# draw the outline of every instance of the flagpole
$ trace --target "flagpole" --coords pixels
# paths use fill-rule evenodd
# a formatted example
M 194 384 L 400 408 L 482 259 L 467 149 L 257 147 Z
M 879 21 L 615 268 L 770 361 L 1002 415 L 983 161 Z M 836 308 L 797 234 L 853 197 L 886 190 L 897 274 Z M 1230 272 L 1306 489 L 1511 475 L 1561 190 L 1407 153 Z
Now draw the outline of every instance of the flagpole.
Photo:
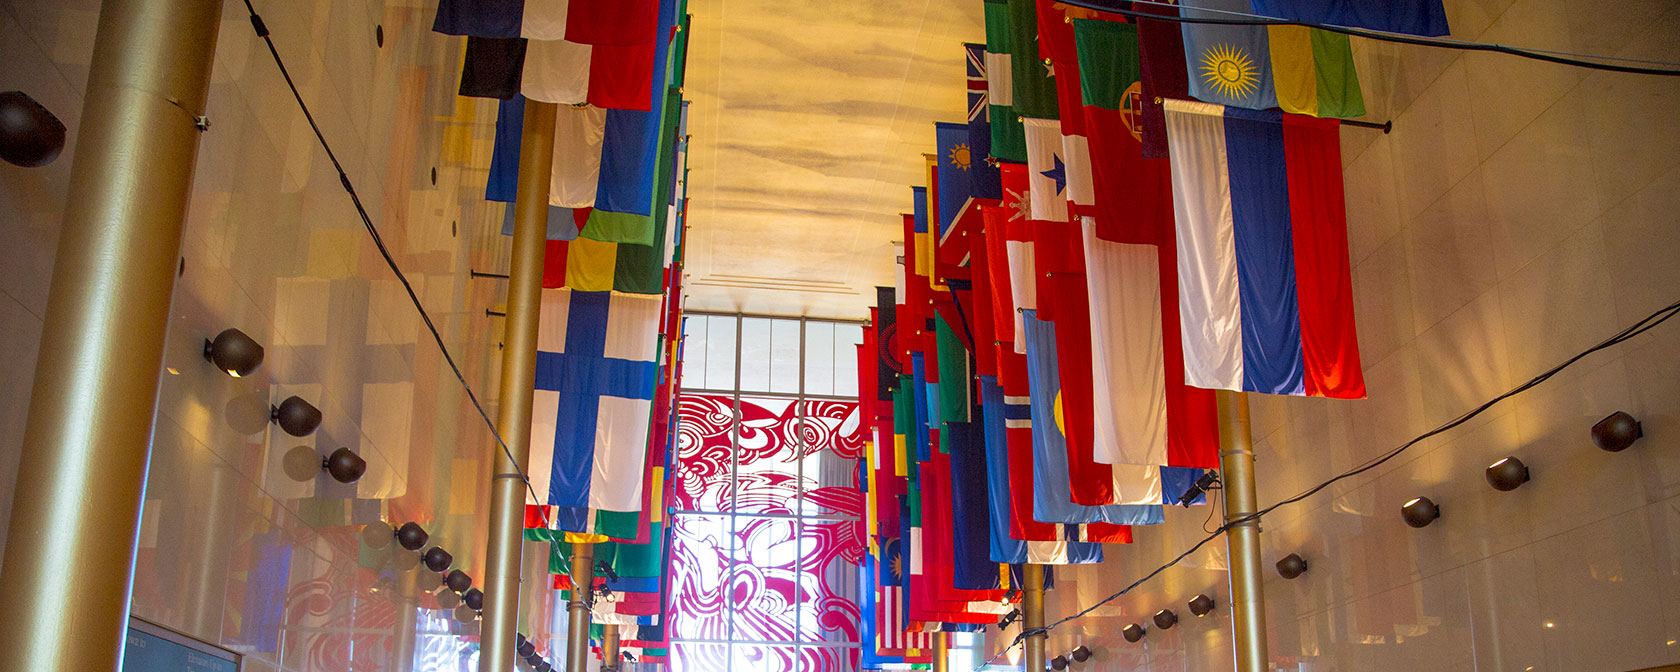
M 514 667 L 520 589 L 524 510 L 528 489 L 520 470 L 528 466 L 538 329 L 557 105 L 526 99 L 524 106 L 510 270 L 508 281 L 499 396 L 497 429 L 507 449 L 494 448 L 481 629 L 480 672 L 504 672 Z
M 1231 526 L 1226 533 L 1229 551 L 1231 602 L 1234 637 L 1234 649 L 1237 672 L 1265 672 L 1267 668 L 1267 647 L 1258 520 L 1248 520 Z M 1220 422 L 1221 462 L 1226 523 L 1249 516 L 1258 509 L 1253 468 L 1254 460 L 1247 393 L 1219 390 L 1216 394 Z
M 0 670 L 111 670 L 121 668 L 156 404 L 182 236 L 204 116 L 223 2 L 208 0 L 105 0 L 100 11 L 45 311 L 4 554 L 8 612 L 0 621 Z M 205 385 L 219 373 L 205 368 L 196 374 Z
M 602 668 L 603 672 L 612 672 L 618 670 L 618 662 L 620 646 L 620 633 L 618 624 L 604 624 L 603 629 L 602 644 L 601 648 L 603 664 Z
M 935 645 L 932 663 L 932 672 L 948 672 L 949 644 L 949 633 L 943 632 L 935 633 L 934 640 Z
M 1035 563 L 1028 563 L 1023 566 L 1022 589 L 1022 631 L 1031 631 L 1044 628 L 1044 589 L 1043 566 Z M 1046 636 L 1043 632 L 1028 636 L 1025 640 L 1022 670 L 1029 672 L 1044 672 L 1046 659 L 1045 654 Z
M 593 591 L 594 566 L 593 543 L 573 543 L 570 570 L 572 585 L 568 607 L 567 662 L 566 670 L 586 670 L 589 656 L 590 599 Z

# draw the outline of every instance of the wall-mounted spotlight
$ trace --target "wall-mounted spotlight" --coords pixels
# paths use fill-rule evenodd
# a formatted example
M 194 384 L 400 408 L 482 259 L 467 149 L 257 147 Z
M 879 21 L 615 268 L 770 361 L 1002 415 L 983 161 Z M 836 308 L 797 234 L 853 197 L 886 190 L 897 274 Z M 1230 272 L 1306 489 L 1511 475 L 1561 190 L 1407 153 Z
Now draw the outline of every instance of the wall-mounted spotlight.
M 1177 614 L 1169 609 L 1162 609 L 1154 615 L 1153 620 L 1158 629 L 1165 630 L 1172 628 L 1178 621 Z
M 456 607 L 453 613 L 454 618 L 459 622 L 464 623 L 469 623 L 475 620 L 478 616 L 478 612 L 465 604 Z
M 528 662 L 530 658 L 534 656 L 536 651 L 534 644 L 522 638 L 522 640 L 518 645 L 516 651 L 522 657 L 527 658 Z
M 1126 626 L 1122 629 L 1122 635 L 1128 642 L 1135 643 L 1139 641 L 1145 636 L 1146 632 L 1141 625 L 1134 623 Z
M 1003 602 L 1013 602 L 1018 601 L 1021 595 L 1019 588 L 1011 587 L 1005 592 Z
M 430 571 L 440 573 L 446 571 L 452 565 L 453 559 L 452 555 L 444 549 L 438 546 L 434 546 L 426 551 L 422 556 L 422 562 Z
M 412 551 L 417 551 L 426 545 L 429 536 L 421 526 L 414 522 L 406 522 L 395 531 L 395 537 L 398 543 L 402 548 Z
M 461 604 L 461 595 L 445 586 L 435 594 L 439 607 L 443 609 L 453 609 Z
M 251 374 L 259 368 L 263 361 L 264 355 L 264 348 L 248 335 L 236 328 L 230 328 L 221 332 L 213 339 L 207 339 L 204 344 L 203 355 L 206 360 L 232 377 L 237 378 Z
M 356 482 L 366 472 L 367 462 L 348 447 L 340 447 L 324 458 L 320 457 L 312 447 L 301 445 L 289 450 L 283 459 L 283 469 L 291 479 L 301 482 L 313 480 L 318 472 L 325 471 L 336 481 L 347 484 Z
M 553 668 L 550 662 L 543 660 L 533 668 L 534 672 L 552 672 Z
M 1440 516 L 1440 507 L 1427 497 L 1416 497 L 1404 504 L 1402 508 L 1402 517 L 1409 526 L 1416 528 L 1422 528 L 1430 524 Z
M 389 525 L 382 521 L 377 521 L 363 526 L 361 535 L 363 543 L 371 549 L 378 550 L 385 548 L 390 544 L 394 536 L 395 532 Z
M 1215 603 L 1211 597 L 1205 594 L 1199 594 L 1188 602 L 1188 609 L 1197 617 L 1203 617 L 1214 609 Z
M 0 159 L 21 167 L 39 167 L 49 164 L 58 157 L 66 143 L 66 126 L 40 103 L 21 91 L 7 91 L 0 94 Z
M 530 653 L 521 654 L 522 656 L 528 664 L 534 668 L 543 662 L 543 658 L 535 653 L 534 645 Z
M 1074 649 L 1069 654 L 1074 661 L 1079 662 L 1084 662 L 1088 660 L 1092 657 L 1092 652 L 1090 648 L 1084 645 L 1080 645 Z
M 1618 411 L 1603 419 L 1593 426 L 1591 433 L 1594 443 L 1602 449 L 1611 452 L 1618 452 L 1627 448 L 1643 436 L 1642 424 L 1631 415 L 1624 411 Z
M 1180 506 L 1189 507 L 1198 498 L 1202 496 L 1207 492 L 1218 488 L 1220 482 L 1218 472 L 1210 469 L 1205 471 L 1176 501 Z
M 622 659 L 628 662 L 635 662 L 636 658 L 631 652 L 627 651 L 621 651 L 620 654 Z
M 1068 667 L 1069 661 L 1065 655 L 1058 655 L 1050 661 L 1050 667 L 1055 670 L 1064 670 Z
M 597 575 L 605 577 L 609 583 L 615 583 L 619 581 L 619 577 L 613 569 L 604 561 L 597 561 L 595 569 Z
M 1298 577 L 1308 569 L 1308 563 L 1299 554 L 1291 553 L 1278 561 L 1276 564 L 1277 571 L 1283 578 L 1292 580 Z
M 457 569 L 449 572 L 445 579 L 445 585 L 452 590 L 456 592 L 464 592 L 472 586 L 472 578 L 467 574 Z
M 463 601 L 465 605 L 475 610 L 482 610 L 484 594 L 480 589 L 475 587 L 469 589 L 463 593 Z
M 1021 618 L 1021 611 L 1018 609 L 1013 609 L 997 622 L 1000 630 L 1005 629 Z
M 1488 482 L 1494 489 L 1501 491 L 1512 491 L 1530 480 L 1530 475 L 1528 467 L 1516 457 L 1506 457 L 1497 461 L 1486 468 L 1485 475 Z
M 271 408 L 271 420 L 292 436 L 301 437 L 307 436 L 315 431 L 322 422 L 322 413 L 308 402 L 296 396 L 290 396 L 278 405 Z

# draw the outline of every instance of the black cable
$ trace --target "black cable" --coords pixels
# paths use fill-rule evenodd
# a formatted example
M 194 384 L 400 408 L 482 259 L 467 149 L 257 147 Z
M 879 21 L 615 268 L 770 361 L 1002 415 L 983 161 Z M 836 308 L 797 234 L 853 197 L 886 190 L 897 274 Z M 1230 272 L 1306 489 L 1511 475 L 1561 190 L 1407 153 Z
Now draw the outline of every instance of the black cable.
M 1454 419 L 1411 440 L 1375 459 L 1329 479 L 1302 492 L 1250 514 L 1230 520 L 1174 558 L 1113 594 L 1072 615 L 1032 630 L 1023 630 L 1008 645 L 987 660 L 988 665 L 1029 636 L 1045 634 L 1056 627 L 1086 615 L 1103 605 L 1115 600 L 1186 558 L 1234 526 L 1255 521 L 1283 506 L 1299 502 L 1338 482 L 1366 472 L 1396 457 L 1422 441 L 1460 426 L 1505 400 L 1538 386 L 1587 356 L 1625 342 L 1680 314 L 1680 302 L 1675 302 L 1654 312 L 1641 320 L 1527 381 L 1477 406 Z
M 1062 0 L 1066 4 L 1086 9 L 1135 18 L 1180 23 L 1247 26 L 1300 26 L 1380 41 L 1430 47 L 1500 53 L 1576 67 L 1627 73 L 1663 76 L 1680 76 L 1680 70 L 1615 65 L 1577 59 L 1525 48 L 1475 42 L 1429 38 L 1312 22 L 1270 18 L 1193 18 L 1109 7 L 1093 0 Z
M 366 230 L 386 264 L 401 283 L 413 305 L 430 333 L 440 352 L 500 448 L 509 460 L 533 501 L 544 501 L 536 494 L 528 476 L 501 435 L 456 363 L 429 314 L 425 309 L 410 282 L 391 254 L 336 155 L 322 132 L 278 52 L 265 23 L 255 10 L 251 0 L 244 0 L 254 31 L 265 43 L 274 61 L 316 138 L 335 169 L 341 185 L 348 194 Z M 551 527 L 546 507 L 539 507 L 545 527 Z M 553 544 L 550 544 L 551 553 L 558 553 Z

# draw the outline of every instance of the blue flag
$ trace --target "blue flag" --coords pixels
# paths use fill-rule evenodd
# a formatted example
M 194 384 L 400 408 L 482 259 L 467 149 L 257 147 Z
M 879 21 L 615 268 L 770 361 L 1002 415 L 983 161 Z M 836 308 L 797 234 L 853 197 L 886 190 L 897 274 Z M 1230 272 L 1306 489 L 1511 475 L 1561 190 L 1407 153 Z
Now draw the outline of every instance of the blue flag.
M 975 199 L 1002 200 L 1001 171 L 991 156 L 992 136 L 990 116 L 990 105 L 984 44 L 965 44 L 968 91 L 968 129 L 971 163 L 970 176 L 971 194 Z
M 1265 109 L 1278 107 L 1267 29 L 1263 26 L 1182 23 L 1182 30 L 1190 95 L 1200 101 L 1253 109 Z M 1226 14 L 1210 11 L 1193 11 L 1197 8 L 1247 13 L 1249 9 L 1248 0 L 1183 0 L 1181 12 L 1189 18 L 1227 18 Z
M 1008 464 L 1007 432 L 1008 422 L 1026 408 L 1005 403 L 1003 391 L 995 376 L 980 376 L 984 436 L 984 459 L 978 468 L 983 469 L 988 493 L 987 502 L 990 559 L 995 562 L 1014 564 L 1029 562 L 1044 564 L 1091 564 L 1103 561 L 1102 544 L 1076 541 L 1042 542 L 1027 542 L 1009 537 L 1010 495 L 1009 475 L 1004 466 Z M 958 473 L 957 453 L 953 452 L 953 474 Z M 1077 540 L 1077 530 L 1069 526 L 1070 537 Z
M 937 169 L 938 243 L 943 245 L 953 229 L 953 225 L 972 201 L 970 174 L 973 161 L 972 149 L 969 143 L 970 130 L 966 124 L 936 123 Z
M 1447 20 L 1441 0 L 1251 0 L 1252 9 L 1256 13 L 1269 17 L 1432 37 L 1446 36 L 1450 33 Z
M 674 0 L 660 0 L 650 98 L 653 103 L 650 111 L 608 109 L 606 118 L 599 179 L 595 207 L 598 211 L 645 216 L 650 216 L 655 198 L 656 174 L 660 148 L 663 108 L 661 104 L 666 98 L 667 77 L 672 30 L 677 19 Z M 556 156 L 556 161 L 566 160 Z

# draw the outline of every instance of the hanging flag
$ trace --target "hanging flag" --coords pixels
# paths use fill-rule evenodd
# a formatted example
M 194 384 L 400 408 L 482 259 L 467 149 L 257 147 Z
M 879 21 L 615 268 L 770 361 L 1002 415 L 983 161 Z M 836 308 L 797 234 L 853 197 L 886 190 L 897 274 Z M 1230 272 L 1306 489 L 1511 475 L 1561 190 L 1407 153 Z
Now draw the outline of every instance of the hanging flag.
M 1450 32 L 1442 0 L 1251 0 L 1253 11 L 1260 15 L 1288 20 L 1363 28 L 1380 31 L 1434 37 L 1447 36 Z
M 570 3 L 565 36 L 570 41 L 588 44 L 624 45 L 642 44 L 655 40 L 654 32 L 658 24 L 655 13 L 660 4 L 655 0 L 590 0 Z M 533 3 L 539 0 L 525 0 Z
M 1366 113 L 1347 35 L 1297 26 L 1266 26 L 1182 23 L 1190 95 L 1205 102 L 1255 109 L 1281 108 L 1286 112 L 1326 117 L 1358 117 Z M 1221 12 L 1248 12 L 1249 0 L 1184 0 L 1181 4 L 1185 16 L 1193 18 L 1220 18 L 1230 16 Z
M 1028 156 L 1027 175 L 1030 187 L 1030 219 L 1057 222 L 1069 221 L 1068 200 L 1069 177 L 1063 149 L 1060 123 L 1055 119 L 1023 118 Z
M 1054 119 L 1058 116 L 1057 102 L 1052 65 L 1048 58 L 1040 53 L 1038 35 L 1037 0 L 1007 0 L 1007 13 L 1012 92 L 1012 106 L 1015 114 L 1025 118 Z
M 1094 379 L 1094 407 L 1113 410 L 1095 417 L 1092 457 L 1102 463 L 1163 464 L 1210 468 L 1218 466 L 1217 422 L 1212 392 L 1185 385 L 1179 320 L 1162 320 L 1162 315 L 1178 315 L 1178 295 L 1170 170 L 1165 160 L 1143 158 L 1141 150 L 1143 127 L 1135 110 L 1141 77 L 1137 27 L 1123 23 L 1075 20 L 1084 113 L 1091 139 L 1093 172 L 1101 188 L 1096 193 L 1098 217 L 1082 219 L 1081 230 L 1089 301 Z
M 986 45 L 969 43 L 964 45 L 968 92 L 968 130 L 970 149 L 970 174 L 971 192 L 975 199 L 1001 200 L 1001 184 L 997 161 L 992 155 L 991 109 L 989 94 Z
M 994 376 L 981 376 L 981 396 L 983 400 L 984 450 L 977 455 L 965 450 L 960 459 L 954 454 L 953 466 L 967 479 L 976 479 L 983 482 L 988 527 L 989 559 L 1000 563 L 1071 564 L 1089 564 L 1101 562 L 1103 557 L 1101 544 L 1056 539 L 1049 541 L 1024 541 L 1010 537 L 1011 497 L 1006 435 L 1009 419 L 1006 415 L 1002 388 Z M 980 509 L 972 502 L 962 510 L 972 512 Z
M 937 198 L 937 243 L 941 248 L 948 244 L 955 223 L 971 206 L 973 199 L 970 181 L 973 159 L 969 142 L 969 130 L 966 124 L 940 122 L 935 124 L 938 189 Z
M 1023 163 L 1027 160 L 1022 123 L 1013 106 L 1013 59 L 1009 26 L 1010 14 L 1007 0 L 985 0 L 984 7 L 987 39 L 985 47 L 985 56 L 991 156 L 999 160 Z
M 637 530 L 597 530 L 594 511 L 638 512 L 642 503 L 642 481 L 653 395 L 656 384 L 661 298 L 615 292 L 588 292 L 565 289 L 544 289 L 538 343 L 530 457 L 532 488 L 547 495 L 547 504 L 555 505 L 559 528 L 570 532 L 599 533 L 620 538 Z
M 525 10 L 525 0 L 439 0 L 432 30 L 443 34 L 498 38 L 517 38 L 521 36 L 521 25 Z
M 953 519 L 954 545 L 954 583 L 956 588 L 972 590 L 992 590 L 1000 587 L 997 563 L 991 558 L 990 518 L 976 513 L 987 508 L 988 495 L 983 426 L 965 422 L 947 423 L 945 437 L 950 455 L 952 479 L 950 489 L 952 510 L 957 513 Z
M 569 105 L 587 103 L 604 108 L 650 110 L 657 101 L 648 95 L 648 81 L 654 77 L 655 43 L 650 22 L 644 38 L 634 43 L 578 41 L 568 34 L 616 30 L 613 26 L 597 25 L 612 18 L 600 16 L 603 3 L 559 0 L 521 2 L 502 0 L 482 4 L 463 0 L 440 0 L 433 31 L 469 37 L 459 95 L 508 99 L 517 94 L 540 101 Z M 645 0 L 636 0 L 647 20 L 653 19 L 652 4 Z
M 1182 28 L 1178 22 L 1139 18 L 1137 23 L 1139 38 L 1139 61 L 1141 66 L 1140 95 L 1135 98 L 1127 94 L 1122 100 L 1123 109 L 1136 121 L 1141 120 L 1142 129 L 1139 135 L 1144 158 L 1165 158 L 1168 152 L 1162 101 L 1166 99 L 1182 99 L 1190 97 Z M 1179 17 L 1179 7 L 1172 5 L 1138 3 L 1133 5 L 1136 11 L 1170 17 Z
M 1167 118 L 1170 141 L 1187 382 L 1200 387 L 1356 399 L 1365 395 L 1353 317 L 1337 122 L 1187 101 L 1167 101 Z

